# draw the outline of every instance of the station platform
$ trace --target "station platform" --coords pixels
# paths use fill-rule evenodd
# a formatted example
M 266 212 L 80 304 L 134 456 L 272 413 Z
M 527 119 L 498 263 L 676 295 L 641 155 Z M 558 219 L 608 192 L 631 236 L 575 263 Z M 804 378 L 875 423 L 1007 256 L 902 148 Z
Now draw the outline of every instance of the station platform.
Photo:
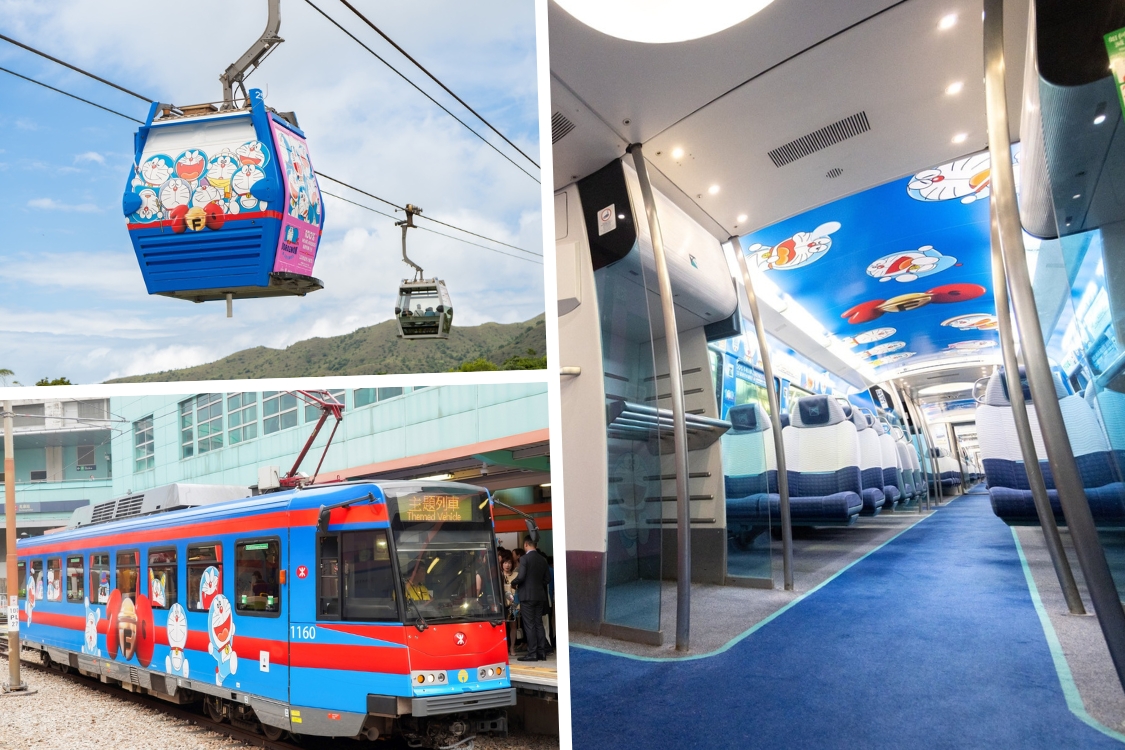
M 518 689 L 554 693 L 558 693 L 557 659 L 555 652 L 547 655 L 547 661 L 537 662 L 519 662 L 514 654 L 510 663 L 510 677 L 512 685 Z

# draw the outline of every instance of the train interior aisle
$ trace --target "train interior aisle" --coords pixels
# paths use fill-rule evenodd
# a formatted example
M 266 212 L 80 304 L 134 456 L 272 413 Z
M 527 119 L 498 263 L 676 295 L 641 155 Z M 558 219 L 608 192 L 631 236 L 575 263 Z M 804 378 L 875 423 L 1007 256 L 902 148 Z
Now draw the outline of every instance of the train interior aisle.
M 1124 127 L 1112 48 L 1125 8 L 1099 1 L 1080 10 L 1045 0 L 870 0 L 827 7 L 812 0 L 769 3 L 719 29 L 653 10 L 620 23 L 570 0 L 552 0 L 549 11 L 568 596 L 574 738 L 579 746 L 710 743 L 716 746 L 1110 746 L 1125 736 L 1125 266 Z

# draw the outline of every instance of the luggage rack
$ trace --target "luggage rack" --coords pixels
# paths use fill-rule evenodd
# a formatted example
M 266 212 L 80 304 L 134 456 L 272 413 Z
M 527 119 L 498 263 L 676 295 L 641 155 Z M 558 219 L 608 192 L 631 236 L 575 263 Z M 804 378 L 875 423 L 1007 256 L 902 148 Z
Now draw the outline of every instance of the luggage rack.
M 607 403 L 607 430 L 609 438 L 650 441 L 659 439 L 671 445 L 673 441 L 673 423 L 671 410 L 652 407 L 614 398 Z M 698 450 L 710 446 L 732 427 L 727 421 L 690 414 L 685 414 L 687 433 L 688 450 Z

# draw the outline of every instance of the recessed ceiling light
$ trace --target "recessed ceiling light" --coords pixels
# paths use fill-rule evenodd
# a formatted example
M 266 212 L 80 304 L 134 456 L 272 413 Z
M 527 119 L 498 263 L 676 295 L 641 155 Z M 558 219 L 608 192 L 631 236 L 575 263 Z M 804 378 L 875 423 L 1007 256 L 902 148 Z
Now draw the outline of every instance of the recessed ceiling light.
M 1093 122 L 1095 125 L 1099 125 L 1103 123 L 1106 119 L 1106 114 L 1099 114 L 1094 118 Z
M 736 3 L 725 0 L 664 0 L 656 4 L 649 0 L 560 0 L 559 5 L 579 21 L 605 34 L 630 41 L 648 43 L 672 43 L 709 36 L 742 22 L 770 4 L 773 0 L 753 0 Z
M 1076 200 L 1081 198 L 1081 194 L 1075 194 L 1072 198 Z
M 963 88 L 963 82 L 957 81 L 950 84 L 945 90 L 947 95 L 955 95 L 961 92 Z
M 708 190 L 708 194 L 714 195 L 718 193 L 720 189 L 718 185 L 711 185 Z
M 684 154 L 684 150 L 680 147 L 674 147 L 671 153 L 673 159 L 678 160 L 682 158 Z
M 947 30 L 953 27 L 957 21 L 957 13 L 952 13 L 942 17 L 939 22 L 938 30 Z
M 746 214 L 740 214 L 736 217 L 736 221 L 740 223 L 747 221 L 748 217 Z
M 952 143 L 959 144 L 965 142 L 967 138 L 967 133 L 959 133 L 954 135 L 952 139 Z

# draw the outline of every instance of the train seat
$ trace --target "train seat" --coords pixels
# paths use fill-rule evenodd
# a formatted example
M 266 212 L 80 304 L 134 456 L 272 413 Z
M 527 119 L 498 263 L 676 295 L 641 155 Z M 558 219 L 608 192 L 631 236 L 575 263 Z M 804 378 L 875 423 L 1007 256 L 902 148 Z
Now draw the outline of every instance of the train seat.
M 883 476 L 881 448 L 875 431 L 869 427 L 866 417 L 856 408 L 849 404 L 841 404 L 846 417 L 855 425 L 860 449 L 860 462 L 863 508 L 861 515 L 877 516 L 887 502 L 883 490 Z
M 883 468 L 883 490 L 886 502 L 893 507 L 900 501 L 904 502 L 908 499 L 903 495 L 901 487 L 901 475 L 897 450 L 884 422 L 878 420 L 871 414 L 866 415 L 868 423 L 879 443 L 881 455 L 881 464 Z
M 733 427 L 720 438 L 726 498 L 727 530 L 740 531 L 746 526 L 770 525 L 771 509 L 775 514 L 772 520 L 777 521 L 776 462 L 771 421 L 763 408 L 755 402 L 730 407 L 728 419 Z
M 863 507 L 859 441 L 855 425 L 845 417 L 842 407 L 833 397 L 815 395 L 799 398 L 790 413 L 790 426 L 783 429 L 792 522 L 798 525 L 847 525 L 853 523 Z
M 921 494 L 922 490 L 918 484 L 911 459 L 912 450 L 906 441 L 902 429 L 894 425 L 891 429 L 891 435 L 894 440 L 895 448 L 898 455 L 901 475 L 906 495 L 910 497 L 916 497 Z
M 1038 521 L 1018 440 L 1003 372 L 1002 367 L 990 377 L 982 402 L 975 411 L 983 466 L 994 513 L 1010 525 L 1037 525 Z M 1093 410 L 1084 398 L 1070 394 L 1062 383 L 1056 378 L 1056 390 L 1069 440 L 1077 463 L 1094 520 L 1100 526 L 1125 526 L 1125 486 L 1117 476 L 1112 452 Z M 1021 377 L 1034 445 L 1057 524 L 1065 524 L 1035 411 L 1021 367 Z
M 959 463 L 949 453 L 945 448 L 935 447 L 931 449 L 931 454 L 935 460 L 937 474 L 943 489 L 951 489 L 963 483 Z

